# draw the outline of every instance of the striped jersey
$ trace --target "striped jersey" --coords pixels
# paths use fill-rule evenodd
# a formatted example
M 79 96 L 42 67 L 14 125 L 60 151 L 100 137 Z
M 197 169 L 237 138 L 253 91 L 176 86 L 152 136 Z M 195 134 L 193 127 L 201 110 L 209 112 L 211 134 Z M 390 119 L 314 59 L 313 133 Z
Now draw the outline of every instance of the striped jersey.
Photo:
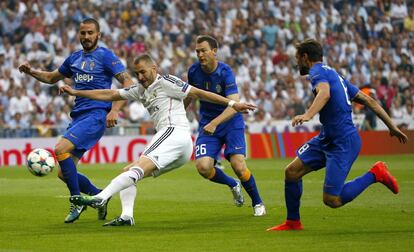
M 188 118 L 187 119 L 183 101 L 187 96 L 191 88 L 191 86 L 175 76 L 169 75 L 161 76 L 157 74 L 155 81 L 147 88 L 145 88 L 141 85 L 135 85 L 128 88 L 119 89 L 120 96 L 125 99 L 140 101 L 149 112 L 151 119 L 154 121 L 157 132 L 161 130 L 165 127 L 176 127 L 190 130 Z

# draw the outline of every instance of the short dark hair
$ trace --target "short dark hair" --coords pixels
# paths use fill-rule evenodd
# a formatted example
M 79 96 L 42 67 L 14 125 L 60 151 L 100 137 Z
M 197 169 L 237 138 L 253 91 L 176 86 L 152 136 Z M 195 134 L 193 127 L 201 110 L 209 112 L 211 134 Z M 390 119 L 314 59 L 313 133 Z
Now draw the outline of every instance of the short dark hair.
M 218 42 L 214 37 L 207 35 L 199 35 L 196 39 L 196 43 L 198 44 L 203 42 L 206 41 L 209 45 L 211 49 L 218 48 Z
M 301 56 L 306 53 L 308 56 L 309 60 L 313 62 L 322 61 L 323 59 L 323 50 L 322 46 L 319 42 L 314 39 L 307 39 L 295 45 L 298 53 Z
M 151 64 L 156 64 L 154 60 L 149 54 L 145 53 L 143 54 L 142 54 L 138 56 L 134 59 L 134 65 L 138 64 L 142 61 L 143 61 L 148 64 L 148 63 Z
M 100 32 L 100 26 L 97 20 L 93 18 L 85 18 L 85 19 L 81 21 L 81 23 L 86 24 L 94 24 L 97 30 L 97 32 Z

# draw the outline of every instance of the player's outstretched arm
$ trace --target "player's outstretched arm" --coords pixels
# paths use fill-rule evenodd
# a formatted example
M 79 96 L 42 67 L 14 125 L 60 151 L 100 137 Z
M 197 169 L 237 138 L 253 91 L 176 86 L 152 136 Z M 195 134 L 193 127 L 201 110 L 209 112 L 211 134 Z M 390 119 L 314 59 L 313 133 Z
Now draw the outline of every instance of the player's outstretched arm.
M 120 95 L 119 91 L 115 90 L 107 89 L 85 90 L 77 90 L 73 89 L 69 86 L 66 85 L 59 88 L 60 92 L 64 93 L 68 93 L 70 95 L 74 96 L 78 96 L 92 99 L 97 100 L 107 101 L 111 101 L 126 100 Z
M 111 111 L 107 114 L 106 123 L 107 128 L 110 128 L 116 126 L 119 115 L 119 112 L 126 102 L 122 100 L 118 100 L 118 101 L 113 102 L 112 106 Z M 127 88 L 134 84 L 130 75 L 127 71 L 123 72 L 119 73 L 114 76 L 117 80 L 118 82 L 122 84 L 123 88 Z
M 383 121 L 388 128 L 390 132 L 390 135 L 393 136 L 397 137 L 400 142 L 401 143 L 405 143 L 408 141 L 408 137 L 394 124 L 392 120 L 385 111 L 374 99 L 360 91 L 359 91 L 355 97 L 353 98 L 353 102 L 354 101 L 367 106 Z
M 54 84 L 60 80 L 64 79 L 65 77 L 64 75 L 60 73 L 57 69 L 51 72 L 38 70 L 32 68 L 30 64 L 26 62 L 22 64 L 18 68 L 20 72 L 21 72 L 29 75 L 44 83 L 50 84 Z
M 308 121 L 320 111 L 330 99 L 330 88 L 328 83 L 322 82 L 316 87 L 316 90 L 317 94 L 313 102 L 309 108 L 305 113 L 305 114 L 295 116 L 292 120 L 292 126 L 300 125 Z
M 228 106 L 233 108 L 235 111 L 240 112 L 248 112 L 249 110 L 253 110 L 257 107 L 255 105 L 246 103 L 241 103 L 232 99 L 227 98 L 216 94 L 211 92 L 205 91 L 201 89 L 195 88 L 197 87 L 192 87 L 189 92 L 188 97 L 193 98 L 195 98 L 207 101 L 214 103 Z

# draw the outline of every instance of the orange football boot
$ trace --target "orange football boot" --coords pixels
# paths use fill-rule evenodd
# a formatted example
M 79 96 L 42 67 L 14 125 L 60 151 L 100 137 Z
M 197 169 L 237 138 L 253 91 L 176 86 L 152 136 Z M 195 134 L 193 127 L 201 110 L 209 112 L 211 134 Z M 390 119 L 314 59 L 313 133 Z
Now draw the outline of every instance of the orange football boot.
M 303 226 L 300 221 L 301 220 L 286 220 L 285 222 L 281 224 L 267 229 L 267 231 L 281 231 L 298 230 L 303 230 Z
M 386 164 L 381 161 L 377 161 L 370 170 L 370 172 L 374 174 L 376 181 L 381 183 L 391 190 L 394 194 L 398 194 L 399 190 L 399 188 L 396 180 L 391 174 L 387 168 Z

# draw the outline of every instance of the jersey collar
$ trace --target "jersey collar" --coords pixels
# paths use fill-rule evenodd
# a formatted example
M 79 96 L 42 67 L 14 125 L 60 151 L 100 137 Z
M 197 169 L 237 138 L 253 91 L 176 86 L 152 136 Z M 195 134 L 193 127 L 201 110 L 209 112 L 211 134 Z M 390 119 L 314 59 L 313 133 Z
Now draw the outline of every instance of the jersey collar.
M 150 91 L 155 88 L 156 84 L 161 80 L 162 80 L 162 76 L 158 74 L 157 75 L 154 81 L 148 86 L 147 91 Z

